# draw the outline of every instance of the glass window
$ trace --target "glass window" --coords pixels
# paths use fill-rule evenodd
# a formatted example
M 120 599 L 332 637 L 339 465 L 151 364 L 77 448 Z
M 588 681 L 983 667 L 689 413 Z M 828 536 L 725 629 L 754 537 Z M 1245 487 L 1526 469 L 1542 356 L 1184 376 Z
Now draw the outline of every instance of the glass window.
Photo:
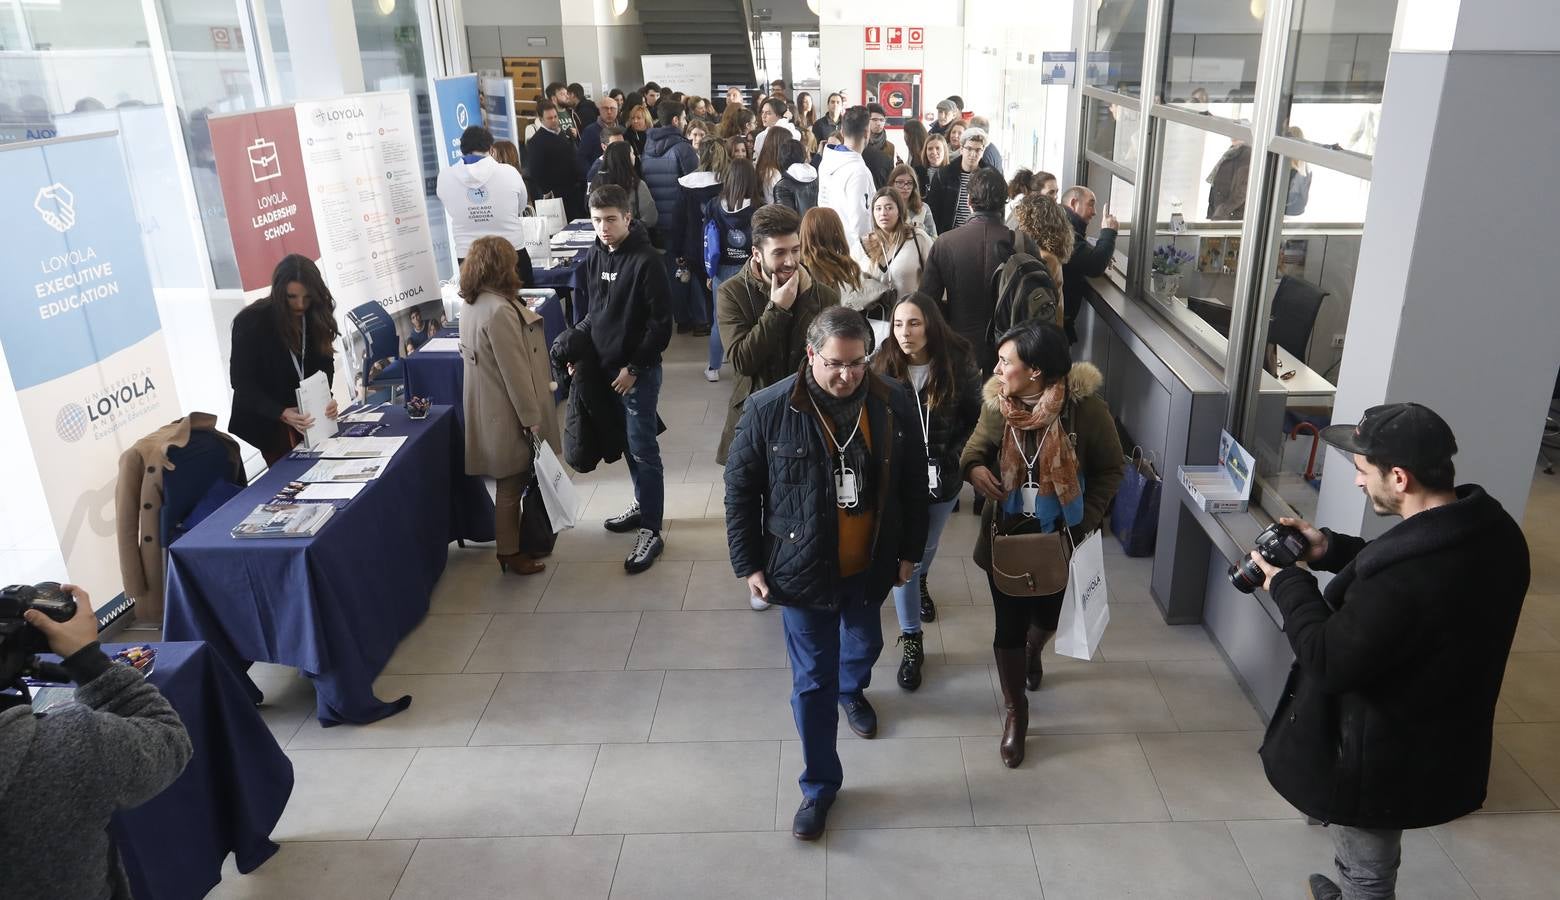
M 1295 6 L 1279 119 L 1279 132 L 1290 136 L 1373 156 L 1383 88 L 1398 0 L 1358 0 L 1345 5 L 1328 2 L 1298 2 Z
M 1084 61 L 1086 73 L 1090 63 L 1095 65 L 1096 76 L 1084 82 L 1133 96 L 1140 96 L 1142 76 L 1141 70 L 1144 53 L 1148 0 L 1096 0 L 1094 32 L 1090 57 Z
M 1119 219 L 1115 249 L 1117 266 L 1124 270 L 1130 254 L 1131 232 L 1131 221 L 1136 200 L 1134 186 L 1105 167 L 1094 164 L 1085 164 L 1085 185 L 1094 192 L 1096 200 L 1096 213 L 1089 225 L 1090 240 L 1094 239 L 1099 229 L 1105 225 L 1108 216 L 1113 215 Z
M 783 80 L 783 57 L 784 33 L 779 30 L 767 30 L 760 32 L 758 70 L 761 88 L 764 96 L 768 96 L 769 85 L 775 80 Z
M 818 32 L 808 31 L 795 31 L 790 33 L 792 82 L 793 96 L 797 92 L 807 91 L 813 93 L 815 105 L 822 106 L 821 112 L 826 112 L 826 104 L 819 104 L 817 95 L 821 82 L 821 63 L 820 36 Z
M 1267 252 L 1264 269 L 1269 275 L 1262 286 L 1270 300 L 1269 317 L 1256 335 L 1263 367 L 1253 413 L 1241 442 L 1255 454 L 1266 510 L 1271 514 L 1287 514 L 1285 506 L 1309 518 L 1315 511 L 1325 453 L 1315 432 L 1329 423 L 1346 336 L 1369 182 L 1281 158 L 1280 167 L 1291 171 L 1290 186 L 1303 176 L 1312 176 L 1304 216 L 1289 216 Z M 1275 202 L 1292 207 L 1301 197 L 1294 189 L 1280 186 Z M 1311 208 L 1335 211 L 1338 215 L 1312 219 Z M 1284 506 L 1266 503 L 1269 496 L 1278 498 Z M 1348 210 L 1357 211 L 1350 219 L 1343 214 Z
M 1087 139 L 1087 149 L 1130 169 L 1136 170 L 1138 160 L 1138 129 L 1140 114 L 1136 111 L 1120 105 L 1086 97 L 1084 110 Z
M 1258 60 L 1266 3 L 1258 0 L 1249 3 L 1226 0 L 1171 0 L 1169 11 L 1167 54 L 1161 85 L 1162 102 L 1213 112 L 1225 116 L 1225 111 L 1211 108 L 1211 104 L 1250 103 L 1254 94 L 1258 71 Z

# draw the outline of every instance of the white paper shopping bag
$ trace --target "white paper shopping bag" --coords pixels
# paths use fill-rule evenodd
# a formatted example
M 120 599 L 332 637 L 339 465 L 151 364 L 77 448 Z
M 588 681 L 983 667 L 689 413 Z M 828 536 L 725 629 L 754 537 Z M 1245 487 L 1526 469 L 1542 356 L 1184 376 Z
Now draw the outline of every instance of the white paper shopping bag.
M 535 200 L 534 204 L 537 216 L 548 221 L 549 236 L 562 230 L 567 226 L 568 220 L 563 200 L 559 198 L 551 198 L 545 197 Z
M 577 491 L 548 443 L 539 440 L 533 442 L 534 452 L 533 465 L 546 510 L 554 532 L 575 526 L 578 503 Z
M 538 216 L 521 217 L 522 244 L 520 249 L 525 249 L 533 263 L 538 266 L 545 266 L 550 262 L 552 230 L 550 220 Z
M 1096 531 L 1075 548 L 1070 562 L 1069 581 L 1059 619 L 1054 650 L 1060 655 L 1083 660 L 1091 660 L 1109 622 L 1108 593 L 1103 563 L 1102 531 Z

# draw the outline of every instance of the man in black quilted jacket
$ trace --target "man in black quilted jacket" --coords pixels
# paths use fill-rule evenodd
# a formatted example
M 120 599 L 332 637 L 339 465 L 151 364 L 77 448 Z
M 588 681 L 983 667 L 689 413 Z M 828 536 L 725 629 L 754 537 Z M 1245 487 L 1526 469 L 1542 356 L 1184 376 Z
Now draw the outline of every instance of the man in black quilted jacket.
M 844 776 L 836 746 L 838 706 L 843 706 L 851 729 L 861 738 L 875 737 L 878 718 L 864 694 L 883 645 L 880 610 L 890 586 L 906 584 L 923 552 L 928 526 L 927 465 L 911 399 L 902 386 L 866 371 L 874 334 L 862 313 L 838 305 L 820 311 L 807 330 L 807 359 L 799 372 L 749 397 L 730 449 L 725 470 L 727 527 L 733 567 L 755 596 L 781 607 L 793 680 L 792 707 L 801 742 L 804 767 L 799 782 L 804 799 L 793 821 L 793 836 L 806 841 L 819 837 Z

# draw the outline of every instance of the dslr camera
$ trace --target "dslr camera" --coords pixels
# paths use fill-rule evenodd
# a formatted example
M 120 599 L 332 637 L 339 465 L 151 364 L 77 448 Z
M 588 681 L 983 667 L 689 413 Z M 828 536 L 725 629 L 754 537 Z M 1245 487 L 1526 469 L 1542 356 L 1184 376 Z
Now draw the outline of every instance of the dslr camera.
M 1310 549 L 1309 542 L 1297 528 L 1273 522 L 1256 537 L 1254 548 L 1269 564 L 1279 568 L 1293 567 Z M 1265 573 L 1248 556 L 1230 567 L 1228 574 L 1231 584 L 1242 593 L 1251 594 L 1265 582 Z
M 0 690 L 4 690 L 25 675 L 37 670 L 39 664 L 35 658 L 37 654 L 49 652 L 46 637 L 23 618 L 23 612 L 34 608 L 57 622 L 67 622 L 75 616 L 78 607 L 74 597 L 57 583 L 44 582 L 34 585 L 10 585 L 0 589 Z

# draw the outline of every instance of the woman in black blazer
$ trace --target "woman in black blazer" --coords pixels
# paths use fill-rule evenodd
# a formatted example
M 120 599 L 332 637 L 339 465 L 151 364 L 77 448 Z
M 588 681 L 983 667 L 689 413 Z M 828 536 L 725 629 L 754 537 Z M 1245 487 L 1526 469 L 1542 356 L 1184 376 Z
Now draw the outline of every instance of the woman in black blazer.
M 333 379 L 333 342 L 337 335 L 333 299 L 314 261 L 295 253 L 284 258 L 274 270 L 271 294 L 241 311 L 233 321 L 229 378 L 234 392 L 229 431 L 260 450 L 268 466 L 287 454 L 298 442 L 300 433 L 313 424 L 313 419 L 296 409 L 296 390 L 303 379 L 319 371 Z M 326 413 L 334 418 L 338 409 L 333 399 Z

